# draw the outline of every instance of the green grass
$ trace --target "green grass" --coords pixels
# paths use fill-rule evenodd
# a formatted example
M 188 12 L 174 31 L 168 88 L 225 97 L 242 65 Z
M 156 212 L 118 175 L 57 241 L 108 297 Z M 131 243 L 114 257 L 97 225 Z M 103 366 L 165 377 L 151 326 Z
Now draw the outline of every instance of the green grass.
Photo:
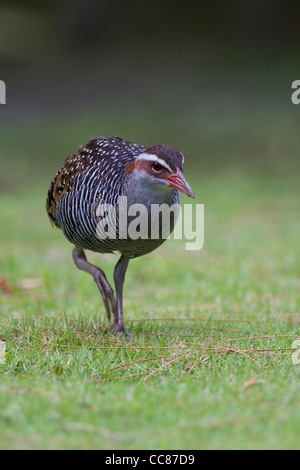
M 300 335 L 300 262 L 299 177 L 291 168 L 299 154 L 293 113 L 282 129 L 278 112 L 247 118 L 233 115 L 216 118 L 208 113 L 197 128 L 195 116 L 191 116 L 184 136 L 175 130 L 183 127 L 178 117 L 160 118 L 157 124 L 151 117 L 131 120 L 96 120 L 94 115 L 85 124 L 82 120 L 36 126 L 29 122 L 15 137 L 15 127 L 8 124 L 1 132 L 1 186 L 0 208 L 1 220 L 0 243 L 0 339 L 7 344 L 6 362 L 0 366 L 0 449 L 231 449 L 299 448 L 300 416 L 300 367 L 292 363 L 292 344 Z M 100 296 L 91 277 L 75 268 L 71 255 L 72 247 L 58 230 L 51 227 L 44 208 L 47 189 L 55 171 L 65 156 L 91 136 L 99 134 L 119 134 L 144 142 L 168 141 L 181 149 L 180 140 L 194 159 L 186 159 L 187 177 L 196 193 L 196 203 L 205 203 L 205 248 L 198 252 L 186 252 L 183 241 L 168 241 L 156 252 L 131 262 L 126 276 L 124 305 L 126 326 L 133 338 L 131 344 L 106 334 L 107 321 Z M 111 280 L 116 257 L 89 254 L 89 258 L 100 265 Z M 250 163 L 242 168 L 236 165 L 240 152 L 248 152 Z M 216 163 L 216 169 L 198 159 L 198 148 Z M 266 171 L 273 158 L 275 171 Z M 291 156 L 290 161 L 281 159 L 284 154 Z M 230 163 L 228 170 L 220 155 Z
M 202 252 L 186 252 L 182 241 L 169 241 L 155 253 L 130 263 L 125 288 L 125 314 L 127 327 L 133 335 L 132 343 L 105 335 L 107 323 L 97 290 L 91 278 L 74 267 L 71 258 L 71 247 L 58 230 L 52 229 L 43 211 L 44 186 L 24 191 L 21 195 L 7 195 L 1 199 L 1 274 L 13 291 L 1 294 L 0 339 L 7 342 L 6 362 L 1 367 L 0 448 L 67 448 L 136 449 L 251 448 L 297 448 L 300 428 L 300 368 L 291 361 L 293 341 L 299 336 L 300 302 L 299 220 L 295 216 L 299 204 L 298 181 L 291 177 L 287 179 L 254 177 L 237 174 L 207 179 L 199 188 L 197 202 L 204 202 L 206 209 L 205 229 L 206 243 Z M 100 263 L 111 277 L 115 260 L 113 256 L 99 257 L 91 253 L 91 260 Z

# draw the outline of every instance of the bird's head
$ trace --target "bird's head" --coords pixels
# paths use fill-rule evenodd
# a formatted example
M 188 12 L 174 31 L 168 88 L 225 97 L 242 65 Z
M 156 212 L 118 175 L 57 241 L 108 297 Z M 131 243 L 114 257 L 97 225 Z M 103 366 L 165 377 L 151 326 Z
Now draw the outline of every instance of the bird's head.
M 179 191 L 194 199 L 194 192 L 184 177 L 183 170 L 184 157 L 182 153 L 166 145 L 156 145 L 148 148 L 132 162 L 128 164 L 126 170 L 127 174 L 132 174 L 133 172 L 140 173 L 140 175 L 145 177 L 154 184 L 166 186 Z

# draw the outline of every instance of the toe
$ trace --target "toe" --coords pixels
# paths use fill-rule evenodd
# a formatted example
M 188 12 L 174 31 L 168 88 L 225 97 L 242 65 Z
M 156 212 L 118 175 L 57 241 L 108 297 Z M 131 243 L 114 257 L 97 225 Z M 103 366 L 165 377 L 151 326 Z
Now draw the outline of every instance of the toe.
M 125 327 L 124 324 L 113 323 L 109 328 L 110 332 L 114 333 L 116 336 L 120 336 L 124 333 L 125 333 L 126 339 L 129 343 L 131 340 L 131 334 L 125 331 Z

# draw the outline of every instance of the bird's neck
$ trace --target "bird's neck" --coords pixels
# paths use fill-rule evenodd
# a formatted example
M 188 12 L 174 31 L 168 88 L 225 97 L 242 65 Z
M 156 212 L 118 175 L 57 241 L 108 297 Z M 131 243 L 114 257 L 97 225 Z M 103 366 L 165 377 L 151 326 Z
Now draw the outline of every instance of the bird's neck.
M 128 205 L 137 204 L 144 204 L 147 208 L 151 208 L 151 204 L 165 204 L 172 205 L 179 202 L 179 198 L 176 197 L 178 192 L 173 190 L 173 189 L 144 173 L 135 171 L 130 176 L 128 180 L 127 195 Z

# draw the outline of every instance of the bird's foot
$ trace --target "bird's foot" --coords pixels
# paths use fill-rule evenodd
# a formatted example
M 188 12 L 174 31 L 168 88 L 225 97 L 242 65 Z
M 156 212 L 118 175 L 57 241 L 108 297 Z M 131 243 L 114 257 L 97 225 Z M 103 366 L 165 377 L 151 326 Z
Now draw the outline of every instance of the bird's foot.
M 110 332 L 115 334 L 116 336 L 120 336 L 124 333 L 125 333 L 126 339 L 129 343 L 131 340 L 131 334 L 127 332 L 126 333 L 125 327 L 123 323 L 112 323 L 114 324 L 110 325 L 109 330 Z

